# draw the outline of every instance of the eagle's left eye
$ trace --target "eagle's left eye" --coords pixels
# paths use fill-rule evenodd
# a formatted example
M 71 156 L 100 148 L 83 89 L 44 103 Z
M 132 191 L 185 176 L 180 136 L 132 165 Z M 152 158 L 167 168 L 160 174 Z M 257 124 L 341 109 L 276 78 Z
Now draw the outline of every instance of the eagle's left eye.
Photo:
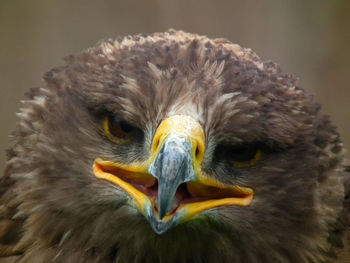
M 216 152 L 220 157 L 225 159 L 229 161 L 229 163 L 233 165 L 234 167 L 241 168 L 249 167 L 255 165 L 260 159 L 262 154 L 262 150 L 258 144 L 242 144 L 240 145 L 223 145 L 219 146 Z
M 239 168 L 248 167 L 249 167 L 257 163 L 261 157 L 261 150 L 258 145 L 254 144 L 249 144 L 247 145 L 240 145 L 231 147 L 227 154 L 228 154 L 228 157 L 234 166 Z
M 132 140 L 134 138 L 138 137 L 138 136 L 141 131 L 137 128 L 131 125 L 125 121 L 119 118 L 115 117 L 105 117 L 104 122 L 104 129 L 105 133 L 110 140 L 118 144 L 122 145 L 129 144 Z

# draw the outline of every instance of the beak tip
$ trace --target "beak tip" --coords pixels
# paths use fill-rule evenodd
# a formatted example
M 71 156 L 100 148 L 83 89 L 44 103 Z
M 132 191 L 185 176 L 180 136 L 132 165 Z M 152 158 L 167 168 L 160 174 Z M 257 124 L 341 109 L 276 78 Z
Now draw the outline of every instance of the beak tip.
M 162 213 L 159 213 L 159 218 L 162 219 L 164 218 L 165 214 L 162 210 Z
M 164 201 L 168 201 L 169 200 L 165 200 L 161 201 L 161 199 L 158 199 L 157 205 L 158 209 L 158 214 L 160 219 L 163 219 L 166 215 L 169 209 L 168 208 L 168 203 Z

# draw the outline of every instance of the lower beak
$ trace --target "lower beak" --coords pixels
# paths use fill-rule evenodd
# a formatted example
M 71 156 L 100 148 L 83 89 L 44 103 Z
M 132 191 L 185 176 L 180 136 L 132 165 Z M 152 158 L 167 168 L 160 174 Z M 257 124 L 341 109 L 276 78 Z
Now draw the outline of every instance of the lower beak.
M 225 206 L 248 206 L 254 197 L 252 189 L 234 185 L 226 185 L 206 175 L 201 169 L 201 164 L 204 153 L 204 136 L 192 136 L 192 134 L 198 135 L 198 123 L 188 116 L 174 116 L 162 122 L 157 131 L 153 141 L 151 158 L 146 162 L 142 163 L 137 162 L 128 165 L 96 159 L 94 163 L 94 172 L 96 177 L 109 181 L 125 190 L 132 198 L 134 205 L 146 218 L 155 232 L 161 234 L 180 223 L 187 221 L 199 214 L 210 209 Z M 169 131 L 169 125 L 163 125 L 166 121 L 181 123 L 177 118 L 185 118 L 188 125 L 197 131 L 186 131 L 186 134 Z

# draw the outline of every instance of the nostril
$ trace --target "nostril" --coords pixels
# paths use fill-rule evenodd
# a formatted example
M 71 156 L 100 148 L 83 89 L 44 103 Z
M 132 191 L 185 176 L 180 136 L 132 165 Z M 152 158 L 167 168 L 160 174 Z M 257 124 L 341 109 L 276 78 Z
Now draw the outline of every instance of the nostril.
M 157 149 L 158 147 L 160 142 L 159 138 L 157 138 L 154 143 L 154 149 Z
M 198 146 L 196 148 L 195 154 L 196 158 L 199 158 L 200 154 L 200 150 Z
M 196 160 L 200 163 L 201 163 L 204 156 L 204 149 L 203 145 L 199 142 L 196 143 L 195 156 Z

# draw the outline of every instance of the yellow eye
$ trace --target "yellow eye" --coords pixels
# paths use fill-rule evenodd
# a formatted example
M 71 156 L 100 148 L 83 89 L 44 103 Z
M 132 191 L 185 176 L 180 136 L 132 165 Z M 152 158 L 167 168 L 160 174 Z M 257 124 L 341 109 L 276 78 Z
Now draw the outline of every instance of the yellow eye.
M 105 133 L 110 140 L 118 144 L 122 145 L 129 144 L 133 138 L 135 136 L 136 136 L 138 132 L 140 132 L 137 128 L 129 124 L 123 120 L 116 118 L 109 117 L 105 117 L 104 122 L 104 129 Z
M 249 154 L 249 158 L 244 159 L 246 160 L 238 161 L 232 160 L 233 165 L 238 168 L 242 168 L 249 167 L 254 165 L 260 160 L 262 153 L 263 152 L 259 149 L 257 149 L 253 154 L 252 152 L 250 156 Z
M 239 168 L 243 168 L 250 167 L 256 164 L 260 159 L 262 155 L 262 152 L 258 145 L 254 144 L 244 144 L 240 145 L 228 146 L 223 146 L 221 149 L 221 156 L 226 159 L 235 167 Z

